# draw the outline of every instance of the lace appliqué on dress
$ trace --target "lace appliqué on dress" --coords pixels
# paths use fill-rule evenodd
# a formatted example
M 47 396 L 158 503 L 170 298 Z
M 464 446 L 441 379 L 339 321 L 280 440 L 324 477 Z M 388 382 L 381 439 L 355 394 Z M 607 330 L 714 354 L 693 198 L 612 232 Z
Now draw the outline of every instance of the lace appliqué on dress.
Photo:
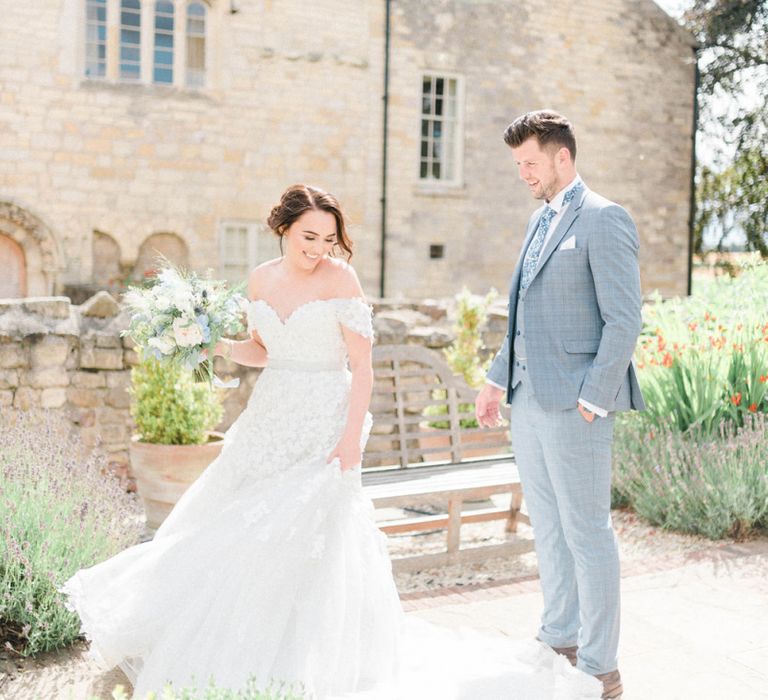
M 336 313 L 338 321 L 346 327 L 364 337 L 369 338 L 373 338 L 373 310 L 371 306 L 359 298 L 335 299 Z

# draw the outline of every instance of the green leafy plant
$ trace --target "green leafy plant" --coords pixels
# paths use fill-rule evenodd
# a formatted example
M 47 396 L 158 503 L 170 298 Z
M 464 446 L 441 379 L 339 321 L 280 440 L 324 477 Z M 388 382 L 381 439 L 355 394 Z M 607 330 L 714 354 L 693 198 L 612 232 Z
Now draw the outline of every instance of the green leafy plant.
M 456 338 L 444 352 L 447 363 L 452 372 L 462 376 L 469 387 L 478 388 L 483 384 L 486 371 L 490 363 L 490 359 L 484 360 L 482 356 L 483 343 L 482 338 L 482 328 L 487 322 L 489 308 L 498 295 L 496 290 L 492 289 L 483 297 L 472 294 L 465 286 L 456 297 L 457 309 L 454 327 Z M 432 399 L 440 402 L 424 409 L 424 415 L 430 419 L 448 414 L 447 397 L 445 390 L 435 390 Z M 460 427 L 465 428 L 478 428 L 475 417 L 460 418 Z M 450 426 L 446 420 L 430 420 L 428 424 L 432 428 L 446 429 Z M 471 404 L 459 404 L 459 413 L 464 414 L 473 414 L 475 407 Z
M 0 412 L 0 589 L 0 644 L 26 656 L 67 646 L 79 636 L 80 621 L 77 615 L 67 609 L 58 588 L 79 569 L 91 566 L 137 542 L 142 530 L 141 509 L 133 495 L 127 494 L 116 477 L 107 472 L 103 456 L 88 452 L 65 419 L 53 413 L 5 410 Z
M 768 264 L 749 264 L 735 277 L 720 277 L 706 285 L 705 292 L 686 299 L 661 300 L 657 295 L 644 310 L 645 326 L 636 355 L 639 379 L 647 404 L 646 415 L 658 424 L 669 423 L 682 432 L 697 426 L 707 434 L 715 434 L 723 421 L 729 420 L 740 426 L 750 414 L 768 412 Z
M 131 414 L 135 420 L 138 432 L 142 441 L 157 444 L 188 445 L 205 443 L 208 439 L 208 434 L 222 418 L 223 408 L 219 392 L 208 383 L 195 381 L 191 372 L 171 363 L 163 363 L 151 357 L 144 356 L 139 364 L 132 369 L 129 392 L 132 397 Z

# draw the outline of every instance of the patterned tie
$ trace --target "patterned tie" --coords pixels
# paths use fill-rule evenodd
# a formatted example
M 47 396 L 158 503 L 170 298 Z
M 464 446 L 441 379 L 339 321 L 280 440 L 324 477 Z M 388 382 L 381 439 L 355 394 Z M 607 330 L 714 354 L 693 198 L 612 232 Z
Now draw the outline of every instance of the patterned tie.
M 547 204 L 543 213 L 540 219 L 537 231 L 527 250 L 524 261 L 520 285 L 521 289 L 526 289 L 532 280 L 537 268 L 540 255 L 550 227 L 551 223 L 557 212 Z M 564 195 L 561 209 L 571 202 L 583 185 L 578 183 Z

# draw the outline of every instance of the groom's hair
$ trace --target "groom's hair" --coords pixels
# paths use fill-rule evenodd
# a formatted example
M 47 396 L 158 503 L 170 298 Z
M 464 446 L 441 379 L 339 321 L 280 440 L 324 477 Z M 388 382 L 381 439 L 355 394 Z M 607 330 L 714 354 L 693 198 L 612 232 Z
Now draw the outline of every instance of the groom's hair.
M 515 119 L 506 129 L 504 135 L 504 140 L 507 145 L 513 148 L 517 148 L 530 138 L 535 136 L 542 150 L 548 146 L 564 147 L 568 149 L 571 156 L 571 160 L 575 161 L 576 155 L 576 142 L 573 128 L 569 120 L 555 111 L 549 110 L 539 110 L 526 113 Z

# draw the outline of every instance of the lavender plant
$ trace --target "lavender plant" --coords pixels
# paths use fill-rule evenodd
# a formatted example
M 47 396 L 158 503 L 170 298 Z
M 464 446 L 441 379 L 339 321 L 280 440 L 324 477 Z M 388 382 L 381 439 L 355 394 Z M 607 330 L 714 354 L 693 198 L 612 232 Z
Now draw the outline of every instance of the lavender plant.
M 141 533 L 141 507 L 133 496 L 125 493 L 118 480 L 107 471 L 103 457 L 93 452 L 88 454 L 64 417 L 48 412 L 24 412 L 7 410 L 0 413 L 0 577 L 0 643 L 26 656 L 68 645 L 79 635 L 80 623 L 77 615 L 67 610 L 57 588 L 77 570 L 105 559 L 137 541 Z
M 733 421 L 722 422 L 714 435 L 700 426 L 683 433 L 671 422 L 659 424 L 652 418 L 638 414 L 625 414 L 617 421 L 614 454 L 613 497 L 614 505 L 630 504 L 636 512 L 658 526 L 679 531 L 703 535 L 709 538 L 741 537 L 758 528 L 768 528 L 768 416 L 760 413 L 746 416 L 741 427 Z

